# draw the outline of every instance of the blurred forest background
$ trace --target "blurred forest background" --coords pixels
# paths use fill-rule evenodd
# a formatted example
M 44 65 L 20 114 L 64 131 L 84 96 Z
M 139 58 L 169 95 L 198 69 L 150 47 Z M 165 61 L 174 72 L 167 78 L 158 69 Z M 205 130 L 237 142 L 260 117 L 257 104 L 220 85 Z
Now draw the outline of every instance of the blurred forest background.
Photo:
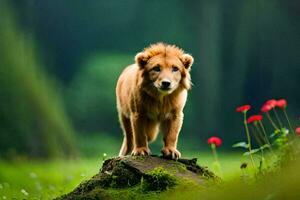
M 235 106 L 248 103 L 255 107 L 250 113 L 257 113 L 262 103 L 271 98 L 286 98 L 289 104 L 288 109 L 294 123 L 299 123 L 300 109 L 300 0 L 262 0 L 258 1 L 216 0 L 189 0 L 185 1 L 173 0 L 158 1 L 134 0 L 129 1 L 105 0 L 63 0 L 0 0 L 0 158 L 24 157 L 99 156 L 105 152 L 116 155 L 122 140 L 122 133 L 118 123 L 114 90 L 117 79 L 123 68 L 132 63 L 135 54 L 150 44 L 161 41 L 177 45 L 195 57 L 195 63 L 192 69 L 193 86 L 185 110 L 185 119 L 179 142 L 181 152 L 204 150 L 207 137 L 217 135 L 223 138 L 225 148 L 229 150 L 232 143 L 242 140 L 244 136 L 241 121 L 241 115 L 235 113 Z M 161 147 L 161 141 L 157 141 L 152 147 L 158 151 Z

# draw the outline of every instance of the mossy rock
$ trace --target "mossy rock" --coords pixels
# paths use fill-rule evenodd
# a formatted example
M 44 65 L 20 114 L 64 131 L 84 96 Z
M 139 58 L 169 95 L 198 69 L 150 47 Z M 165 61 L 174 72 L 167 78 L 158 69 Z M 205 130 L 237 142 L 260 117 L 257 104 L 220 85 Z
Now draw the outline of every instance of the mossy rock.
M 94 176 L 89 180 L 82 183 L 70 193 L 62 196 L 56 199 L 62 200 L 77 199 L 115 199 L 119 191 L 124 193 L 127 189 L 131 193 L 142 192 L 140 193 L 155 192 L 162 192 L 164 191 L 185 183 L 199 185 L 207 188 L 212 183 L 219 182 L 220 179 L 211 172 L 207 168 L 197 165 L 197 159 L 178 159 L 177 161 L 155 156 L 125 156 L 123 157 L 117 157 L 106 160 L 103 164 L 102 168 L 99 173 Z M 132 199 L 129 194 L 128 199 Z M 121 199 L 127 199 L 126 197 Z

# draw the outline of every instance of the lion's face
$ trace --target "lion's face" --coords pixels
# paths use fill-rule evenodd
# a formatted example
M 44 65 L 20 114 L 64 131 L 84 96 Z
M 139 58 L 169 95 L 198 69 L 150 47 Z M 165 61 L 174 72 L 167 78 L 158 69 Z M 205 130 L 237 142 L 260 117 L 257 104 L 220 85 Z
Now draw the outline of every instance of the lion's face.
M 174 91 L 181 86 L 186 89 L 190 89 L 191 85 L 189 72 L 191 67 L 193 63 L 193 58 L 188 54 L 183 53 L 183 51 L 178 48 L 174 46 L 164 46 L 164 44 L 158 44 L 160 45 L 155 45 L 136 55 L 136 62 L 140 68 L 143 72 L 145 86 L 148 91 L 152 91 L 159 94 L 166 95 L 170 94 Z
M 150 59 L 145 67 L 147 77 L 152 85 L 154 87 L 158 90 L 157 91 L 163 94 L 170 94 L 177 89 L 180 84 L 181 78 L 182 80 L 182 75 L 185 69 L 182 63 L 179 59 L 180 58 L 172 57 L 167 57 L 160 55 L 156 55 L 158 56 L 155 56 Z

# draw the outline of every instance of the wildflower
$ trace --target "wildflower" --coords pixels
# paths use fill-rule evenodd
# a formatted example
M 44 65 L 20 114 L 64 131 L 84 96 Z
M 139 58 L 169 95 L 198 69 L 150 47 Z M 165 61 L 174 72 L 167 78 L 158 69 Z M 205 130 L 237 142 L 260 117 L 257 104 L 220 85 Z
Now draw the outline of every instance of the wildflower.
M 221 138 L 217 137 L 210 137 L 209 139 L 208 137 L 207 143 L 210 145 L 214 159 L 214 162 L 213 166 L 218 173 L 219 173 L 221 177 L 222 175 L 222 171 L 221 166 L 219 162 L 217 151 L 217 147 L 221 145 L 222 143 L 222 142 Z
M 281 109 L 284 114 L 285 117 L 288 123 L 290 131 L 292 131 L 295 136 L 296 134 L 295 130 L 290 122 L 287 112 L 286 108 L 287 106 L 287 101 L 285 99 L 281 99 L 277 101 L 276 106 L 277 107 Z M 274 108 L 274 112 L 276 116 L 278 121 L 279 121 L 280 126 L 282 129 L 282 124 L 277 114 L 275 109 Z
M 219 146 L 222 144 L 222 140 L 218 137 L 210 137 L 207 141 L 208 144 L 211 145 L 213 144 L 218 147 Z
M 243 114 L 243 121 L 244 125 L 247 138 L 248 142 L 248 147 L 249 153 L 250 153 L 252 149 L 251 144 L 251 139 L 247 123 L 247 111 L 251 109 L 251 106 L 249 105 L 242 105 L 244 106 L 240 106 L 237 108 L 236 109 L 237 112 L 242 112 Z M 253 167 L 255 167 L 255 164 L 252 154 L 249 154 L 250 156 Z
M 277 100 L 276 105 L 276 107 L 283 109 L 284 108 L 287 106 L 287 101 L 284 99 L 279 99 L 281 100 Z
M 265 113 L 270 111 L 272 108 L 270 105 L 266 104 L 262 106 L 261 111 L 261 112 Z
M 240 106 L 236 108 L 236 112 L 246 112 L 251 109 L 251 106 L 249 105 L 244 105 Z
M 266 103 L 266 104 L 263 105 L 260 111 L 263 113 L 265 113 L 267 117 L 271 123 L 275 130 L 278 130 L 278 128 L 274 121 L 272 119 L 269 113 L 270 109 L 271 111 L 272 109 L 271 105 L 270 105 Z
M 254 115 L 250 116 L 247 120 L 247 123 L 250 123 L 260 121 L 264 118 L 263 117 L 262 115 Z
M 295 129 L 295 133 L 298 135 L 300 135 L 300 127 L 298 127 Z
M 268 100 L 265 104 L 266 105 L 272 106 L 270 107 L 273 108 L 276 106 L 277 102 L 275 99 L 270 99 L 272 100 Z

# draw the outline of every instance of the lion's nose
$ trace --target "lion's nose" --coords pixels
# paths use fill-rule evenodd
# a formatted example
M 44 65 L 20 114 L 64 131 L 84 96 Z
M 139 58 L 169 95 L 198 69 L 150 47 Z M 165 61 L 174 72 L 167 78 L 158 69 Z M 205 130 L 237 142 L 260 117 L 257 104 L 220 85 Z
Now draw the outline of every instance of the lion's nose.
M 162 81 L 162 83 L 161 84 L 163 88 L 169 88 L 171 83 L 170 81 Z

